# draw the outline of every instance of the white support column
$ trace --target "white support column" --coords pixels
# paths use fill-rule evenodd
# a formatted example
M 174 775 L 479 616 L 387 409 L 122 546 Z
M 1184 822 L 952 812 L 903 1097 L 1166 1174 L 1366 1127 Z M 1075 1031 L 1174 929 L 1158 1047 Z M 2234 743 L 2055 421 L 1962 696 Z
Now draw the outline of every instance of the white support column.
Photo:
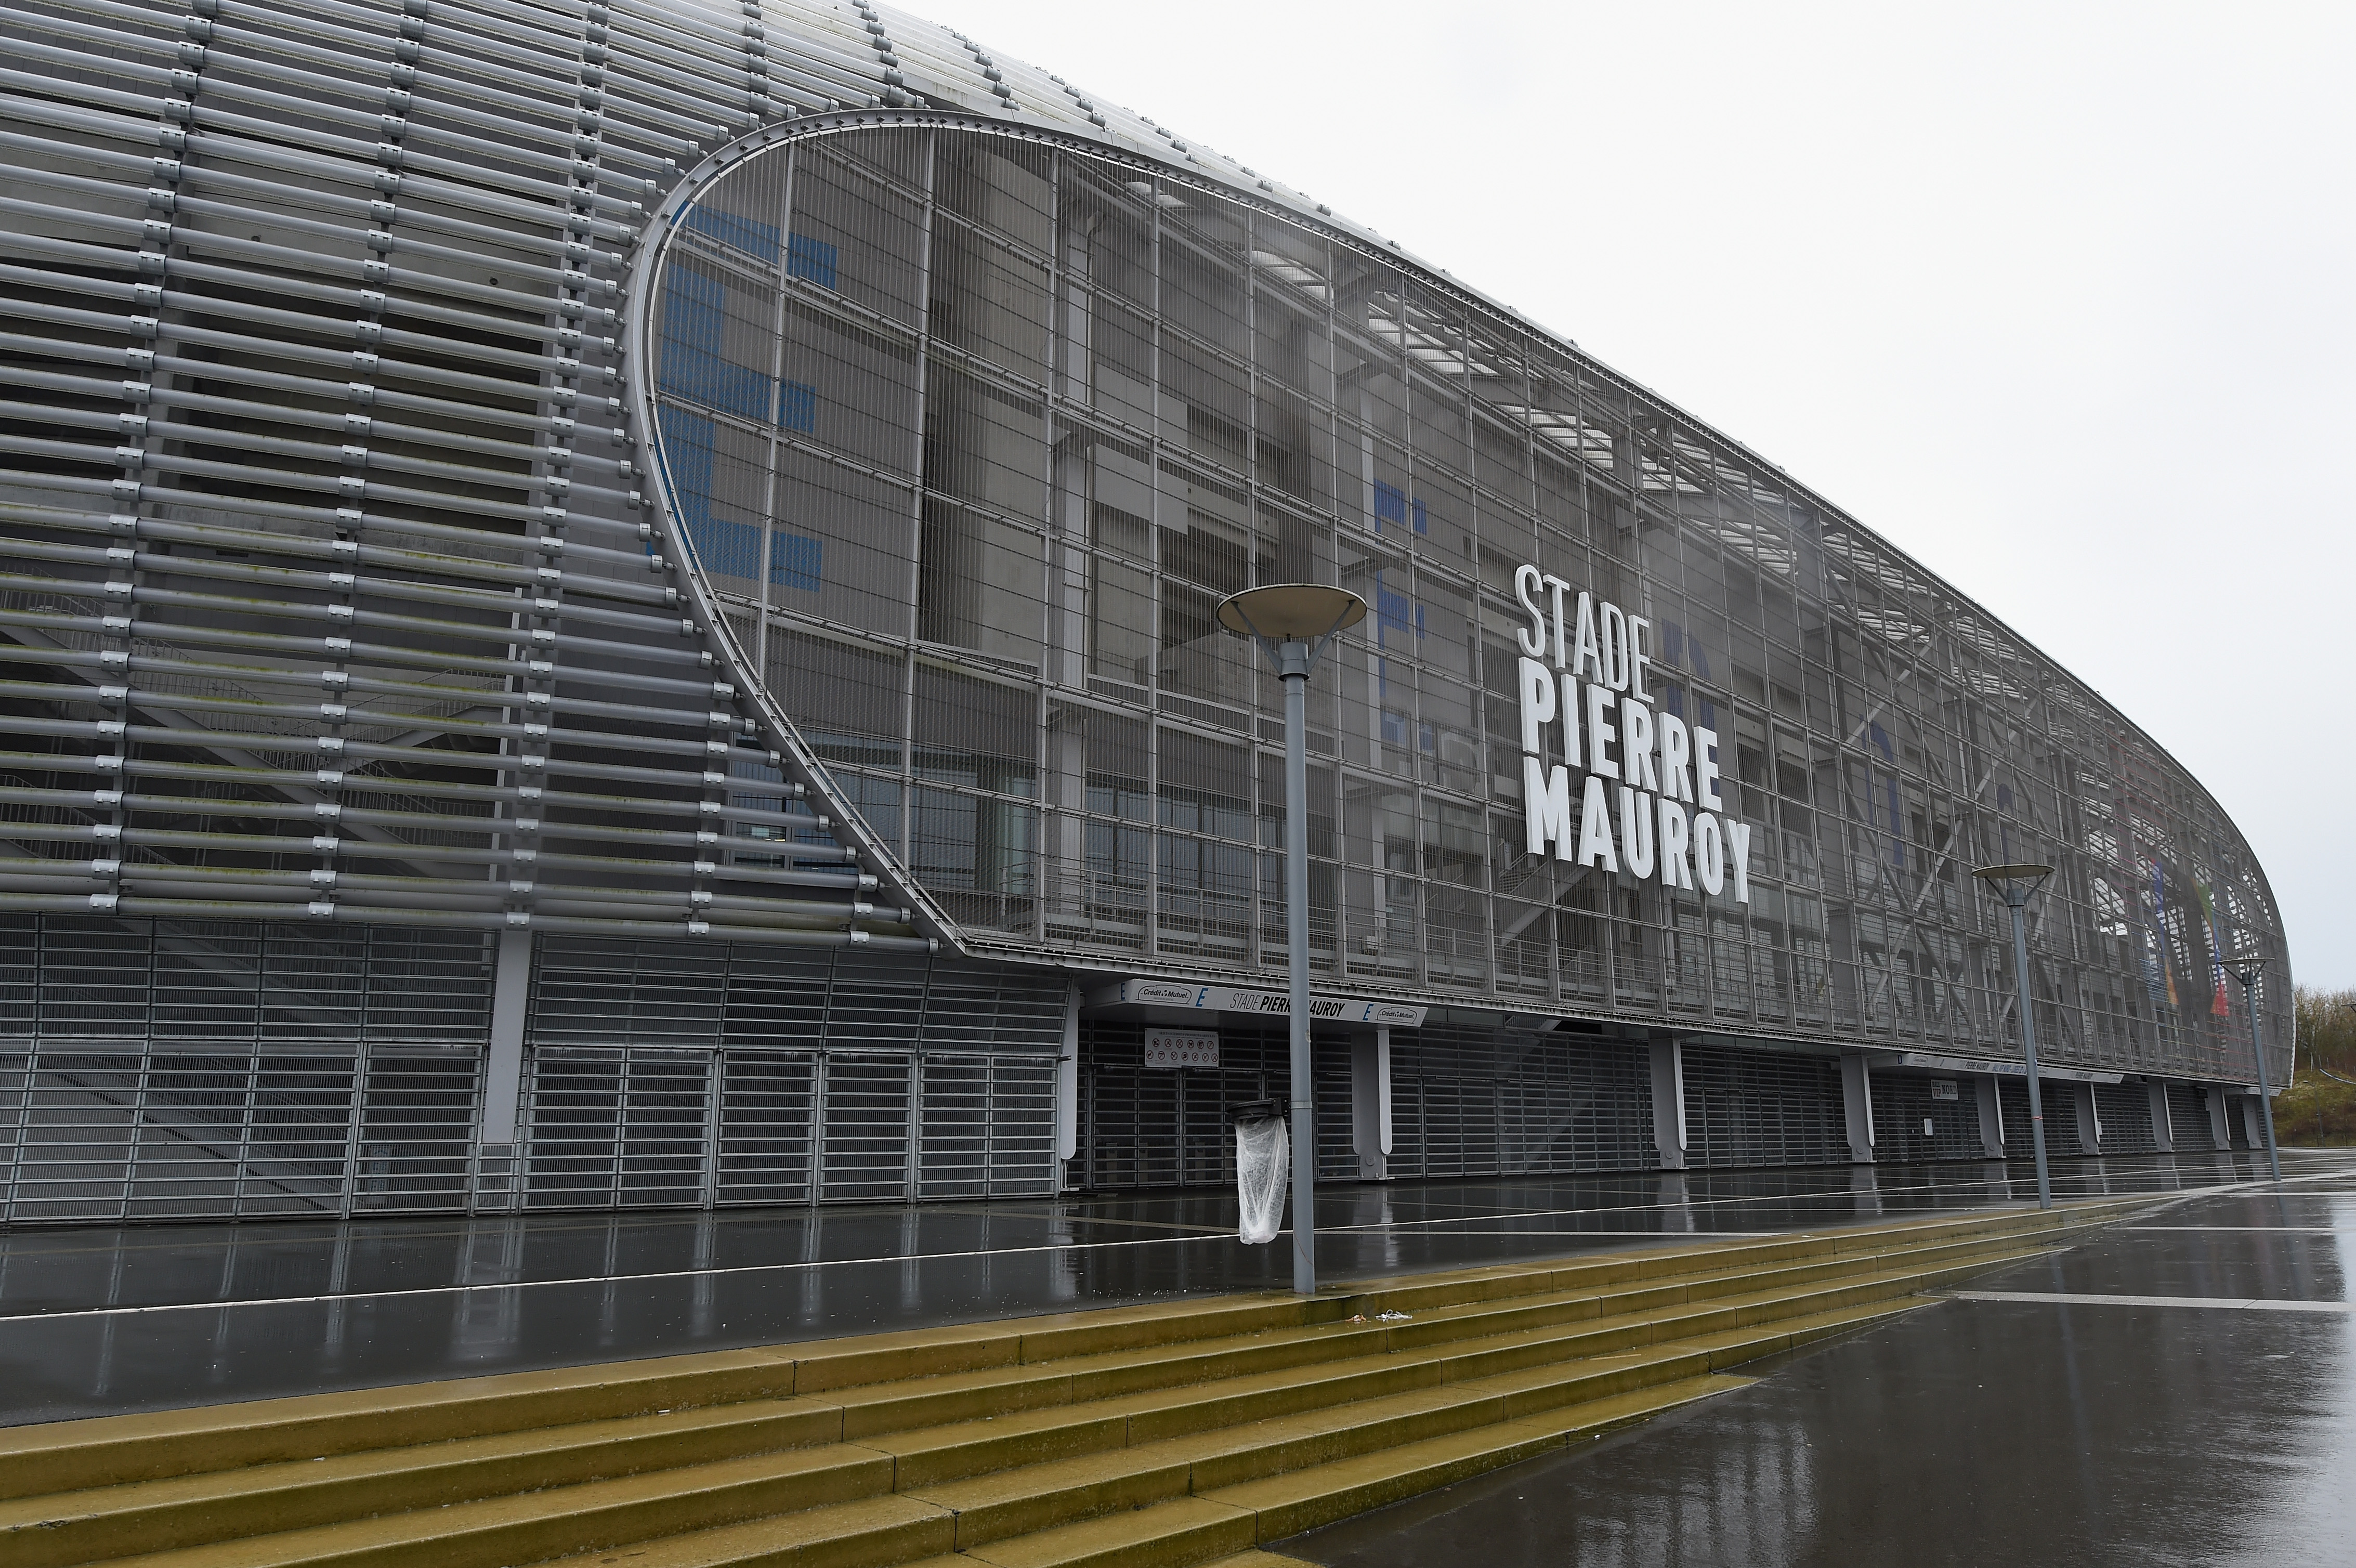
M 499 932 L 495 959 L 489 1047 L 484 1068 L 482 1112 L 477 1132 L 475 1202 L 483 1207 L 497 1209 L 519 1201 L 518 1153 L 523 1047 L 527 1030 L 532 961 L 532 936 L 527 929 L 512 929 Z
M 2174 1153 L 2175 1144 L 2167 1085 L 2161 1080 L 2147 1079 L 2146 1086 L 2149 1101 L 2156 1149 L 2162 1153 Z
M 2263 1109 L 2260 1098 L 2254 1092 L 2238 1095 L 2244 1124 L 2244 1130 L 2252 1149 L 2263 1152 L 2266 1147 L 2263 1122 Z
M 2081 1081 L 2072 1084 L 2075 1116 L 2081 1147 L 2087 1154 L 2101 1154 L 2101 1127 L 2094 1087 L 2092 1083 Z
M 1068 1189 L 1072 1186 L 1069 1165 L 1076 1157 L 1078 1123 L 1079 1067 L 1078 1017 L 1081 992 L 1076 981 L 1069 985 L 1062 1046 L 1056 1063 L 1055 1088 L 1055 1157 L 1057 1161 L 1056 1185 L 1059 1191 Z
M 1683 1092 L 1681 1043 L 1673 1041 L 1653 1043 L 1650 1047 L 1655 1138 L 1662 1170 L 1684 1170 L 1688 1166 L 1688 1133 Z
M 1390 1043 L 1388 1027 L 1377 1027 L 1371 1036 L 1351 1039 L 1352 1070 L 1353 1145 L 1360 1180 L 1388 1180 L 1387 1157 L 1392 1148 L 1392 1119 Z
M 532 956 L 532 937 L 528 930 L 511 929 L 500 931 L 495 965 L 489 1052 L 485 1071 L 484 1109 L 478 1137 L 486 1157 L 510 1158 L 518 1140 L 522 1054 L 527 1025 Z
M 2226 1115 L 2226 1091 L 2222 1085 L 2209 1084 L 2201 1087 L 2209 1115 L 2212 1150 L 2222 1151 L 2231 1149 L 2231 1139 Z
M 1992 1076 L 1981 1076 L 1974 1079 L 1976 1094 L 1979 1133 L 1985 1157 L 2002 1160 L 2006 1153 L 2003 1116 L 1997 1079 Z
M 1870 1098 L 1868 1058 L 1862 1052 L 1849 1052 L 1841 1057 L 1841 1081 L 1850 1159 L 1853 1163 L 1869 1164 L 1875 1160 L 1875 1133 Z

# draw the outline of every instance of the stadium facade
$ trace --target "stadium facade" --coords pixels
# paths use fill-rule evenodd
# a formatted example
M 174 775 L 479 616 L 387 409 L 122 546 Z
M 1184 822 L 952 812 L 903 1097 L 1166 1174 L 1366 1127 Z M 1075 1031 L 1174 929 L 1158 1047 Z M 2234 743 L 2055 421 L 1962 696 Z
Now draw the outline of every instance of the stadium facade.
M 1226 1107 L 1285 1090 L 1279 691 L 1211 612 L 1222 595 L 1272 580 L 1342 583 L 1373 607 L 1312 687 L 1310 846 L 1320 1171 L 1347 1178 L 2018 1155 L 2028 1133 L 2007 928 L 1970 867 L 2042 859 L 2058 872 L 2031 910 L 2032 990 L 2059 1153 L 2240 1147 L 2251 1142 L 2251 1026 L 2229 961 L 2269 960 L 2258 1025 L 2284 1079 L 2290 1029 L 2282 932 L 2261 868 L 2211 798 L 2129 721 L 1965 597 L 1761 457 L 1309 197 L 948 30 L 868 5 L 675 0 L 5 0 L 0 83 L 0 1199 L 10 1220 L 936 1199 L 1221 1181 L 1232 1168 Z

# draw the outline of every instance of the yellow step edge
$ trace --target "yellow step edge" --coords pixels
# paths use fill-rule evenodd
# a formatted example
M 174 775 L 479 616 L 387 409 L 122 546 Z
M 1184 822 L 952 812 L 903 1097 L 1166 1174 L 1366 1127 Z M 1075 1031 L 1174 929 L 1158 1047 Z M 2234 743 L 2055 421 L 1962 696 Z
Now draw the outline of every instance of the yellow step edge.
M 841 1412 L 806 1402 L 768 1402 L 314 1458 L 0 1501 L 0 1557 L 13 1568 L 59 1568 L 119 1551 L 215 1540 L 241 1516 L 256 1516 L 273 1532 L 337 1522 L 362 1511 L 374 1516 L 641 1474 L 675 1472 L 688 1466 L 839 1442 Z
M 461 1503 L 102 1560 L 127 1568 L 276 1568 L 282 1564 L 320 1565 L 324 1568 L 498 1568 L 615 1547 L 777 1514 L 781 1497 L 792 1509 L 827 1516 L 832 1504 L 894 1502 L 920 1507 L 891 1496 L 889 1457 L 837 1445 Z
M 1693 1402 L 1749 1385 L 1751 1379 L 1697 1377 L 1559 1411 L 1551 1415 L 1511 1421 L 1293 1473 L 1246 1482 L 1207 1494 L 1207 1498 L 1253 1513 L 1259 1542 L 1271 1541 L 1569 1445 L 1572 1438 L 1612 1429 Z

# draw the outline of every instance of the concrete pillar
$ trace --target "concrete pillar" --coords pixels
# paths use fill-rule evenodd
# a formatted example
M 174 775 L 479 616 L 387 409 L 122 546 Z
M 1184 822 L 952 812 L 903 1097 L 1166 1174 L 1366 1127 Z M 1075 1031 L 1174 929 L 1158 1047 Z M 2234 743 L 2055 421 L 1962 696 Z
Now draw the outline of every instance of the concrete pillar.
M 1981 1076 L 1973 1079 L 1976 1091 L 1979 1133 L 1985 1156 L 1993 1159 L 2005 1158 L 2005 1134 L 1997 1080 L 1993 1076 Z
M 2252 1149 L 2263 1151 L 2265 1147 L 2265 1143 L 2263 1122 L 2263 1109 L 2258 1096 L 2254 1093 L 2246 1093 L 2236 1097 L 2239 1101 L 2245 1135 Z
M 1687 1126 L 1683 1094 L 1681 1045 L 1675 1040 L 1652 1044 L 1650 1047 L 1655 1140 L 1663 1170 L 1683 1170 L 1688 1166 Z
M 2081 1081 L 2071 1084 L 2080 1145 L 2088 1154 L 2101 1153 L 2101 1129 L 2094 1084 Z
M 1389 1028 L 1378 1026 L 1370 1037 L 1354 1037 L 1351 1043 L 1352 1069 L 1353 1144 L 1361 1180 L 1387 1180 L 1387 1157 L 1393 1147 Z
M 1659 1177 L 1659 1204 L 1662 1213 L 1661 1230 L 1665 1232 L 1691 1233 L 1698 1228 L 1687 1187 L 1687 1177 L 1680 1171 L 1665 1170 Z
M 2208 1112 L 2211 1128 L 2212 1149 L 2222 1151 L 2231 1149 L 2231 1138 L 2226 1116 L 2225 1091 L 2222 1085 L 2209 1084 L 2201 1086 L 2201 1092 Z
M 1074 1185 L 1070 1165 L 1076 1157 L 1079 1106 L 1079 1008 L 1082 990 L 1076 981 L 1068 988 L 1062 1046 L 1057 1058 L 1055 1086 L 1055 1122 L 1058 1190 L 1066 1190 Z
M 1855 1163 L 1871 1163 L 1875 1157 L 1875 1134 L 1870 1097 L 1868 1058 L 1862 1052 L 1845 1053 L 1841 1058 L 1841 1081 L 1850 1160 Z
M 2148 1097 L 2156 1147 L 2158 1152 L 2173 1153 L 2175 1146 L 2167 1085 L 2158 1079 L 2147 1079 L 2146 1086 Z

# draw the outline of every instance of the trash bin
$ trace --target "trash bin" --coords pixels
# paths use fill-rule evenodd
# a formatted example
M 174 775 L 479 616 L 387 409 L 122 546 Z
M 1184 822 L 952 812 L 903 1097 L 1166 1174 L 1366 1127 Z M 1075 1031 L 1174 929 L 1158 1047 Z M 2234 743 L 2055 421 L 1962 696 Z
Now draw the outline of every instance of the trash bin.
M 1241 1103 L 1230 1112 L 1236 1132 L 1239 1208 L 1239 1240 L 1248 1244 L 1263 1244 L 1274 1239 L 1281 1226 L 1289 1178 L 1289 1132 L 1281 1103 L 1271 1099 Z

